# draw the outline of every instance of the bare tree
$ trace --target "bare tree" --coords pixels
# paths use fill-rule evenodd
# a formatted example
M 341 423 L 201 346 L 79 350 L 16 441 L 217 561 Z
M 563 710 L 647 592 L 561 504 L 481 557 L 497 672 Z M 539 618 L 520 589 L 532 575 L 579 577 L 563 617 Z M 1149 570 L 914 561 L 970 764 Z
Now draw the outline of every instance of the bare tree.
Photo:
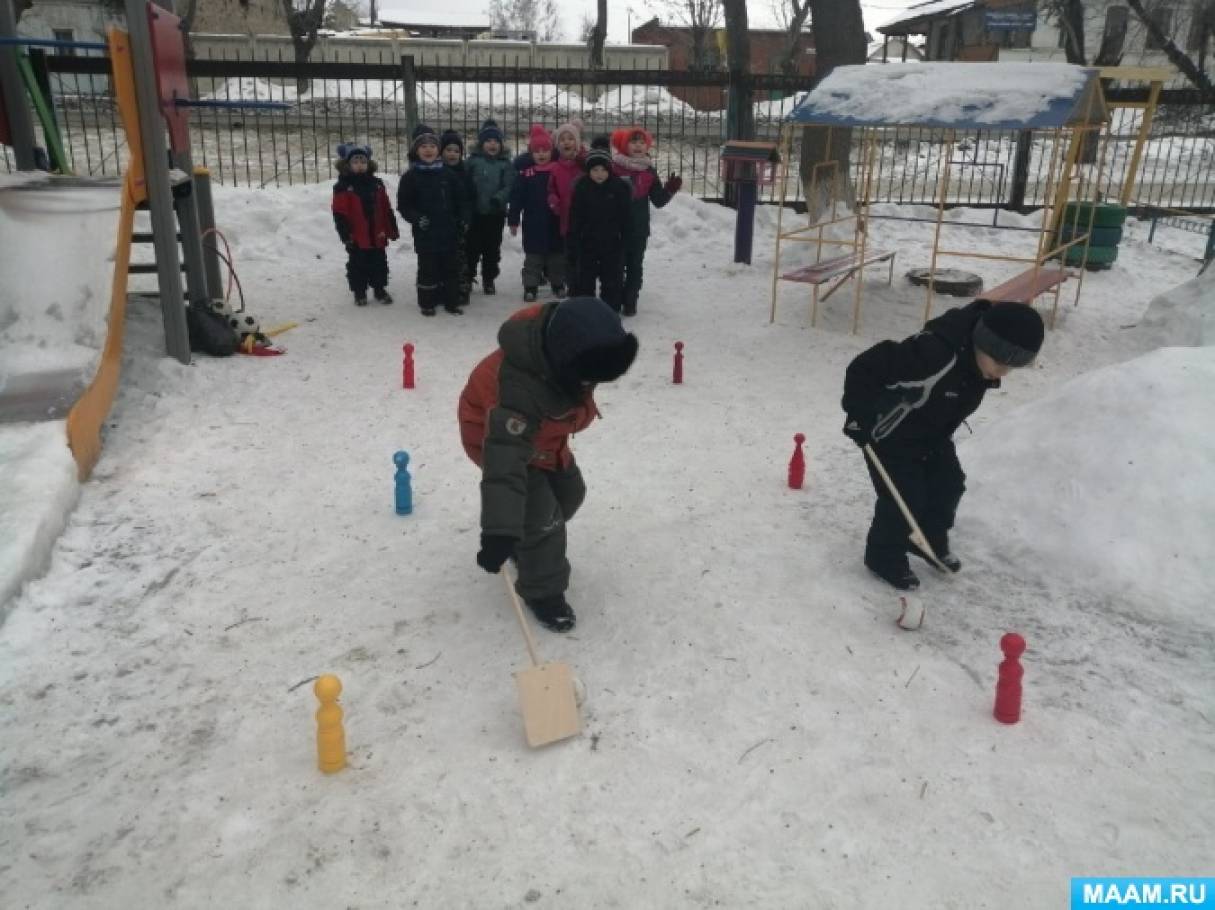
M 486 11 L 494 31 L 522 32 L 534 35 L 537 40 L 546 42 L 558 40 L 562 33 L 559 14 L 556 5 L 556 0 L 491 0 Z
M 1064 50 L 1068 63 L 1080 65 L 1088 65 L 1085 30 L 1091 4 L 1083 0 L 1041 0 L 1040 8 L 1047 20 L 1055 22 L 1062 33 Z M 1109 17 L 1099 50 L 1092 62 L 1094 66 L 1116 66 L 1121 62 L 1126 38 L 1126 18 Z
M 1164 32 L 1157 17 L 1144 7 L 1142 0 L 1126 0 L 1127 4 L 1146 29 L 1148 34 L 1169 60 L 1199 91 L 1204 104 L 1215 105 L 1215 85 L 1202 67 L 1193 60 L 1175 44 L 1171 37 Z M 1215 13 L 1208 2 L 1195 9 L 1195 13 L 1206 26 L 1205 36 L 1206 40 L 1199 49 L 1205 57 L 1205 44 L 1209 42 Z
M 782 73 L 788 76 L 796 75 L 798 70 L 797 61 L 799 43 L 805 33 L 805 27 L 810 15 L 810 0 L 772 0 L 771 9 L 787 35 L 785 44 L 777 61 L 779 67 Z
M 809 0 L 816 48 L 816 80 L 825 78 L 839 65 L 865 64 L 867 57 L 867 46 L 859 0 Z M 828 130 L 821 128 L 808 128 L 803 131 L 800 166 L 809 215 L 814 220 L 829 201 L 829 189 L 820 186 L 816 196 L 810 192 L 815 165 L 831 160 L 839 161 L 838 188 L 843 198 L 851 200 L 854 195 L 848 171 L 851 143 L 851 130 L 836 128 L 831 131 L 830 149 L 827 140 Z
M 692 42 L 692 54 L 689 68 L 694 71 L 704 71 L 710 69 L 708 49 L 711 33 L 721 24 L 721 0 L 665 0 L 665 6 L 678 24 L 689 30 Z
M 607 0 L 597 0 L 597 17 L 592 28 L 590 44 L 591 52 L 591 67 L 601 69 L 604 65 L 604 48 L 606 41 L 608 22 Z
M 296 63 L 301 65 L 307 62 L 314 47 L 325 16 L 326 0 L 282 0 L 282 6 L 292 39 Z M 308 91 L 311 80 L 300 74 L 297 78 L 297 90 L 301 93 Z

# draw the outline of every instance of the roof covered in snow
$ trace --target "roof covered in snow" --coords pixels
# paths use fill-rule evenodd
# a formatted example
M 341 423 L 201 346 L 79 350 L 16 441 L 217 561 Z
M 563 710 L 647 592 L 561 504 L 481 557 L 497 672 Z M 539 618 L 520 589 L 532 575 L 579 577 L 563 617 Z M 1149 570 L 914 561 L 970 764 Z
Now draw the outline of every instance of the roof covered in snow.
M 799 103 L 787 117 L 790 122 L 842 126 L 925 126 L 949 128 L 1042 129 L 1104 122 L 1107 114 L 1095 70 L 1068 64 L 933 62 L 911 67 L 878 67 L 858 65 L 838 67 Z
M 918 28 L 927 24 L 930 20 L 958 14 L 975 6 L 978 0 L 930 0 L 907 8 L 904 15 L 877 28 L 880 33 L 889 35 L 915 33 Z

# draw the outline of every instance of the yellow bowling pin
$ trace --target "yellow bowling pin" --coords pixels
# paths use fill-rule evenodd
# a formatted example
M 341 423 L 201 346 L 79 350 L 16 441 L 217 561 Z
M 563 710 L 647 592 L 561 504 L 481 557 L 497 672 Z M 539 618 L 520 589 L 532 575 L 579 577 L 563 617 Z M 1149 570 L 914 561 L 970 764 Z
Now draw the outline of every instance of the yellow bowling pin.
M 346 765 L 345 735 L 343 721 L 343 710 L 336 702 L 342 690 L 342 684 L 335 675 L 321 675 L 314 684 L 314 692 L 322 706 L 316 711 L 318 764 L 321 771 L 327 773 L 334 773 L 343 769 Z

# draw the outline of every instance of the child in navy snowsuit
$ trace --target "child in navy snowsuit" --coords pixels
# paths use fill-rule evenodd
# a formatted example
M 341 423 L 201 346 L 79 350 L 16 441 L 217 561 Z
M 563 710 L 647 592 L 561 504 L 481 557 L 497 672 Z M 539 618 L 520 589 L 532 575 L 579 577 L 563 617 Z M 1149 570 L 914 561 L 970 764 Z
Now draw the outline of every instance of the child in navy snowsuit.
M 399 239 L 398 227 L 383 181 L 375 176 L 376 164 L 371 158 L 371 147 L 351 143 L 338 146 L 335 166 L 340 175 L 334 186 L 331 207 L 337 232 L 348 253 L 346 272 L 348 283 L 358 307 L 367 305 L 366 293 L 370 286 L 376 299 L 385 304 L 393 303 L 392 298 L 386 290 L 389 274 L 386 250 L 389 241 Z
M 463 184 L 465 194 L 457 237 L 457 255 L 460 271 L 460 305 L 465 307 L 469 303 L 471 288 L 471 278 L 467 270 L 468 252 L 467 244 L 468 236 L 468 229 L 472 221 L 476 194 L 476 190 L 464 159 L 464 139 L 457 131 L 448 129 L 440 137 L 441 156 L 444 164 L 454 172 Z
M 630 189 L 627 183 L 612 173 L 612 158 L 607 150 L 594 147 L 586 157 L 585 166 L 586 175 L 574 182 L 569 232 L 567 243 L 575 274 L 572 283 L 572 293 L 576 296 L 597 296 L 619 313 L 622 306 L 623 276 L 623 252 L 627 245 L 631 229 Z
M 642 285 L 644 260 L 650 229 L 650 204 L 659 209 L 664 207 L 682 186 L 682 179 L 672 172 L 663 184 L 648 155 L 653 140 L 649 133 L 638 125 L 614 130 L 610 141 L 615 152 L 613 157 L 615 174 L 629 181 L 631 185 L 633 222 L 628 244 L 625 250 L 624 316 L 636 315 L 639 293 Z
M 493 119 L 486 119 L 478 134 L 478 143 L 471 153 L 466 164 L 475 189 L 475 209 L 467 240 L 467 280 L 471 285 L 480 263 L 482 277 L 481 284 L 483 294 L 490 295 L 496 293 L 495 280 L 500 273 L 501 244 L 515 171 L 504 143 L 504 134 Z
M 536 301 L 539 287 L 546 276 L 557 294 L 566 284 L 564 246 L 560 231 L 560 219 L 551 202 L 551 177 L 554 166 L 552 139 L 543 127 L 534 124 L 529 134 L 529 149 L 531 161 L 514 178 L 507 220 L 513 237 L 517 234 L 522 220 L 523 232 L 524 262 L 522 273 L 525 301 Z
M 418 261 L 417 272 L 418 303 L 423 315 L 432 317 L 440 304 L 449 313 L 460 315 L 460 282 L 461 272 L 457 249 L 458 235 L 466 204 L 465 183 L 441 161 L 438 136 L 426 124 L 420 124 L 413 132 L 412 146 L 409 154 L 410 168 L 402 177 L 398 190 L 398 212 L 411 224 L 414 246 Z
M 950 551 L 949 536 L 966 483 L 952 439 L 954 432 L 1011 369 L 1032 364 L 1044 340 L 1043 320 L 1031 306 L 978 300 L 966 306 L 952 309 L 927 323 L 922 331 L 900 342 L 885 340 L 858 355 L 847 368 L 842 406 L 848 416 L 843 432 L 860 446 L 872 446 L 940 562 L 952 572 L 960 571 L 961 563 Z M 907 554 L 928 557 L 909 541 L 910 527 L 873 463 L 865 460 L 878 497 L 863 560 L 869 570 L 899 590 L 915 590 L 920 582 L 909 566 Z

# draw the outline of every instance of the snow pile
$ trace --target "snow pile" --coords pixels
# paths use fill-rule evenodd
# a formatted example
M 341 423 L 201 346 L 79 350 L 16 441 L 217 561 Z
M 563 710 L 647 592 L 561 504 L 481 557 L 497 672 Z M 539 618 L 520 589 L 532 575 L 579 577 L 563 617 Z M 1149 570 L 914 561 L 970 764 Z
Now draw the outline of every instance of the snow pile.
M 808 96 L 806 104 L 791 116 L 799 120 L 799 111 L 812 110 L 815 114 L 890 124 L 943 124 L 974 123 L 991 125 L 1026 122 L 1048 110 L 1053 104 L 1072 101 L 1088 79 L 1088 71 L 1080 67 L 1059 64 L 927 63 L 916 67 L 878 67 L 859 65 L 838 67 Z
M 1079 587 L 1093 587 L 1165 620 L 1182 618 L 1210 627 L 1211 566 L 1215 564 L 1215 424 L 1211 420 L 1211 389 L 1215 387 L 1215 348 L 1164 348 L 1130 362 L 1109 366 L 1082 376 L 1000 420 L 963 447 L 962 458 L 971 479 L 965 510 L 967 537 L 978 524 L 1006 560 L 1028 576 L 1057 575 L 1069 578 Z
M 90 187 L 51 180 L 26 189 L 0 189 L 0 244 L 5 260 L 5 280 L 0 295 L 0 401 L 16 394 L 26 394 L 24 387 L 38 381 L 31 377 L 57 375 L 91 379 L 105 337 L 112 275 L 114 238 L 120 192 L 117 185 Z
M 1208 267 L 1205 273 L 1178 288 L 1162 294 L 1152 300 L 1137 328 L 1137 333 L 1146 350 L 1169 346 L 1199 346 L 1215 344 L 1215 268 Z
M 67 445 L 65 421 L 48 421 L 43 423 L 0 425 L 0 465 L 4 474 L 0 486 L 0 621 L 9 600 L 26 580 L 40 574 L 46 567 L 53 547 L 64 527 L 79 493 L 75 462 Z
M 594 105 L 594 111 L 624 118 L 642 119 L 663 116 L 671 117 L 682 116 L 687 118 L 704 117 L 706 113 L 700 112 L 673 95 L 668 89 L 659 86 L 626 85 L 611 88 L 602 95 Z

